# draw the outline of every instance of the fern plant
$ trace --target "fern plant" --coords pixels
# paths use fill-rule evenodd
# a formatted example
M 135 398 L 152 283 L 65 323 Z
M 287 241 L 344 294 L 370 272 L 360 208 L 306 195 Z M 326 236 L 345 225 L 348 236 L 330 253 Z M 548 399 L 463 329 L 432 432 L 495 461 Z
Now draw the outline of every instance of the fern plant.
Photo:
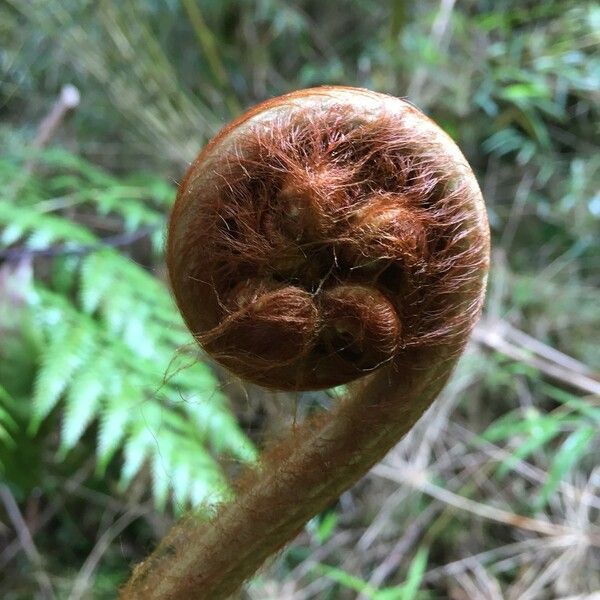
M 32 157 L 14 154 L 0 160 L 0 180 L 6 195 L 0 206 L 0 260 L 8 277 L 26 264 L 31 277 L 22 283 L 19 300 L 7 293 L 2 300 L 5 318 L 0 320 L 3 338 L 9 334 L 7 315 L 19 312 L 32 341 L 35 370 L 29 397 L 22 400 L 27 408 L 28 434 L 34 437 L 50 418 L 60 414 L 61 424 L 56 458 L 65 458 L 93 423 L 97 426 L 96 462 L 99 475 L 121 452 L 120 489 L 124 492 L 144 466 L 151 468 L 154 500 L 157 508 L 164 509 L 171 497 L 176 510 L 219 501 L 229 493 L 224 473 L 214 457 L 223 453 L 243 462 L 255 459 L 255 449 L 239 428 L 211 367 L 198 359 L 195 345 L 183 326 L 164 283 L 124 253 L 131 241 L 148 236 L 155 259 L 161 252 L 165 213 L 174 195 L 172 187 L 159 179 L 142 175 L 120 180 L 63 150 L 54 149 L 35 156 L 36 171 L 23 176 Z M 9 443 L 15 424 L 10 411 L 10 391 L 0 387 L 0 443 Z M 119 229 L 118 234 L 99 234 L 99 224 Z

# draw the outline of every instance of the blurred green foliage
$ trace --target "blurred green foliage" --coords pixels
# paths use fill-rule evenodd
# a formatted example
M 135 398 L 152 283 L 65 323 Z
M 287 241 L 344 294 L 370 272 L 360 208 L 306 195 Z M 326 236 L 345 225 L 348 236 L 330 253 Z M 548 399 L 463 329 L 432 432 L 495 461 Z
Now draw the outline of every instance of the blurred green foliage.
M 505 337 L 510 347 L 492 345 L 466 358 L 445 396 L 449 407 L 404 460 L 425 470 L 431 479 L 476 503 L 555 523 L 583 535 L 598 536 L 598 395 L 577 381 L 597 381 L 600 370 L 598 287 L 600 280 L 600 156 L 597 151 L 600 96 L 600 7 L 590 1 L 464 0 L 387 1 L 179 0 L 29 0 L 0 2 L 1 140 L 0 182 L 0 477 L 26 518 L 43 563 L 22 552 L 6 505 L 0 537 L 0 574 L 0 595 L 7 598 L 45 597 L 38 573 L 47 571 L 56 597 L 111 597 L 130 566 L 163 533 L 174 513 L 190 505 L 206 505 L 230 494 L 227 478 L 239 462 L 253 461 L 256 451 L 233 417 L 258 404 L 250 424 L 261 430 L 268 428 L 269 399 L 259 395 L 239 400 L 226 379 L 199 354 L 174 308 L 162 274 L 163 229 L 177 180 L 201 146 L 228 120 L 259 100 L 301 87 L 325 84 L 357 85 L 405 97 L 430 114 L 458 142 L 478 175 L 491 218 L 494 252 L 484 327 L 506 323 L 531 337 Z M 562 546 L 550 538 L 529 555 L 518 545 L 536 541 L 517 528 L 480 525 L 467 508 L 437 507 L 427 495 L 386 487 L 378 504 L 357 490 L 363 510 L 353 520 L 336 506 L 307 529 L 308 547 L 334 546 L 325 564 L 311 568 L 306 554 L 290 551 L 271 571 L 248 587 L 251 598 L 283 597 L 286 583 L 318 587 L 301 598 L 413 598 L 486 593 L 485 584 L 514 598 L 545 598 L 590 593 L 600 586 L 593 542 Z M 37 129 L 64 83 L 78 86 L 82 104 L 62 123 L 49 148 L 35 152 Z M 394 542 L 383 534 L 409 530 L 423 520 L 428 533 L 409 544 L 383 584 L 370 578 L 394 555 Z M 379 527 L 382 550 L 354 553 L 354 531 Z M 296 398 L 298 411 L 329 402 L 325 394 Z M 383 506 L 398 493 L 403 501 L 401 515 Z M 466 553 L 481 562 L 451 566 Z M 102 553 L 98 549 L 108 522 L 110 536 Z M 546 554 L 540 549 L 561 547 L 564 555 Z
M 0 184 L 6 196 L 0 207 L 0 242 L 6 249 L 3 279 L 12 286 L 0 301 L 0 322 L 5 338 L 12 338 L 8 369 L 4 363 L 0 371 L 5 392 L 27 407 L 28 435 L 36 436 L 62 398 L 63 402 L 57 460 L 62 460 L 73 450 L 92 421 L 98 420 L 97 447 L 97 473 L 102 476 L 116 451 L 123 447 L 124 457 L 118 489 L 124 492 L 147 460 L 152 465 L 154 497 L 158 508 L 164 509 L 171 490 L 177 510 L 221 499 L 228 489 L 221 472 L 205 446 L 245 461 L 254 459 L 254 450 L 239 429 L 226 404 L 215 375 L 197 358 L 192 337 L 187 333 L 165 286 L 117 247 L 123 242 L 133 243 L 140 231 L 149 238 L 146 260 L 161 252 L 166 214 L 175 192 L 160 179 L 141 174 L 120 180 L 69 153 L 56 149 L 34 156 L 36 172 L 28 172 L 25 156 L 9 156 L 0 161 Z M 106 228 L 112 219 L 123 232 L 117 237 L 101 237 L 92 230 L 101 218 Z M 34 272 L 34 262 L 46 269 L 44 276 Z M 1 462 L 10 464 L 10 455 L 0 455 Z M 35 372 L 35 379 L 29 382 L 23 374 Z

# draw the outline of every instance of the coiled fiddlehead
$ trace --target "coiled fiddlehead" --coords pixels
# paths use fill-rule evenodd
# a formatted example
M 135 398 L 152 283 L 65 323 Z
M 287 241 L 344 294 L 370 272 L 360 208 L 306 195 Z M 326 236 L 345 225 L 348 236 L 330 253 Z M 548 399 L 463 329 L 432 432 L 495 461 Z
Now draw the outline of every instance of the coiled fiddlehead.
M 449 137 L 413 106 L 399 99 L 359 89 L 330 87 L 299 91 L 258 105 L 226 128 L 202 151 L 182 182 L 170 223 L 167 261 L 175 299 L 191 332 L 210 355 L 243 379 L 274 389 L 297 390 L 320 389 L 350 382 L 350 392 L 330 414 L 309 420 L 264 454 L 259 467 L 245 474 L 236 501 L 221 507 L 211 523 L 197 523 L 191 517 L 172 531 L 149 559 L 137 567 L 122 595 L 126 598 L 226 598 L 270 556 L 294 537 L 309 520 L 364 474 L 405 434 L 438 395 L 462 350 L 482 307 L 489 256 L 489 234 L 481 193 L 466 160 Z

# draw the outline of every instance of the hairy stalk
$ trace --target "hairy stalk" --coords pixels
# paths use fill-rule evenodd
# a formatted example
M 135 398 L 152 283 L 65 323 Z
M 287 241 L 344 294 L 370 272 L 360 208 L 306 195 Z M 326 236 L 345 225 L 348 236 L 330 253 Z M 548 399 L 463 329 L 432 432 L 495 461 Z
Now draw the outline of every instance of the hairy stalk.
M 292 390 L 317 389 L 350 382 L 350 392 L 330 414 L 309 419 L 263 455 L 260 465 L 242 478 L 236 500 L 220 508 L 211 523 L 201 523 L 190 517 L 177 525 L 147 560 L 138 566 L 122 594 L 123 598 L 227 598 L 274 553 L 298 534 L 304 525 L 370 469 L 415 423 L 442 389 L 473 328 L 482 304 L 488 266 L 489 236 L 482 198 L 471 170 L 453 142 L 423 114 L 400 99 L 351 88 L 321 88 L 297 92 L 260 105 L 223 130 L 207 147 L 192 166 L 180 188 L 169 231 L 168 266 L 176 300 L 190 330 L 212 356 L 242 378 L 271 388 Z

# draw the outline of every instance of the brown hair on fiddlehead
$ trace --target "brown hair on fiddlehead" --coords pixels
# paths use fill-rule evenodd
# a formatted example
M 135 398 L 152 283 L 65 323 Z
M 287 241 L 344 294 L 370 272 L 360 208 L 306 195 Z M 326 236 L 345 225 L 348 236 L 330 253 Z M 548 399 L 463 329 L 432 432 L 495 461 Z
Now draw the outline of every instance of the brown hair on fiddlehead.
M 271 388 L 295 391 L 324 388 L 348 382 L 350 391 L 329 414 L 309 419 L 264 454 L 258 467 L 245 473 L 236 500 L 220 507 L 213 521 L 201 523 L 191 518 L 173 529 L 150 558 L 137 567 L 123 592 L 123 598 L 223 599 L 233 592 L 274 553 L 294 537 L 309 520 L 364 474 L 408 431 L 441 391 L 476 321 L 483 302 L 489 257 L 489 235 L 484 206 L 475 178 L 457 146 L 434 123 L 405 101 L 364 90 L 334 87 L 304 90 L 260 104 L 223 130 L 199 155 L 181 184 L 170 222 L 167 260 L 173 293 L 188 327 L 206 352 L 242 379 Z
M 287 111 L 275 111 L 268 121 L 250 118 L 240 125 L 233 140 L 226 135 L 216 139 L 183 183 L 171 224 L 168 258 L 173 289 L 189 328 L 210 355 L 242 378 L 269 387 L 294 390 L 326 388 L 359 378 L 387 361 L 402 361 L 414 348 L 442 344 L 459 334 L 474 320 L 479 305 L 463 306 L 447 301 L 469 281 L 469 274 L 480 268 L 480 250 L 472 239 L 465 245 L 470 190 L 461 179 L 454 164 L 433 145 L 430 133 L 404 126 L 403 116 L 373 110 L 360 114 L 342 103 L 304 106 L 291 100 Z

